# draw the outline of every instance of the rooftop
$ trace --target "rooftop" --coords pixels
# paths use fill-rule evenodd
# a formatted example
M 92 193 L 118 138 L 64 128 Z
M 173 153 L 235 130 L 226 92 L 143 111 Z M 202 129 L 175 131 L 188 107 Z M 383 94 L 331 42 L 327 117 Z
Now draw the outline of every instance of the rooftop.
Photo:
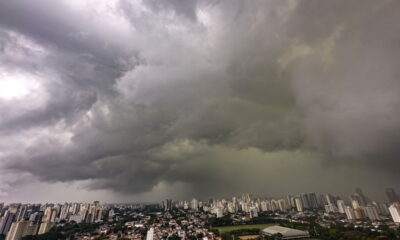
M 293 239 L 306 238 L 310 236 L 308 232 L 300 230 L 289 228 L 278 226 L 271 226 L 262 230 L 262 233 L 267 235 L 270 236 L 277 234 L 281 234 L 282 235 L 281 239 Z

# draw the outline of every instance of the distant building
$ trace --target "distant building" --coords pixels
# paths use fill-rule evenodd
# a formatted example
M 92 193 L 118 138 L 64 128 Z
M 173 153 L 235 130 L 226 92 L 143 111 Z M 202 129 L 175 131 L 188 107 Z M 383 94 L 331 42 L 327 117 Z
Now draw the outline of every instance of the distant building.
M 396 203 L 392 204 L 389 208 L 389 211 L 391 215 L 394 222 L 396 223 L 400 223 L 400 203 Z
M 216 207 L 212 209 L 212 212 L 215 213 L 217 218 L 219 218 L 223 217 L 223 209 L 220 207 Z
M 369 219 L 374 221 L 375 220 L 380 220 L 380 218 L 377 210 L 375 206 L 371 205 L 366 205 L 368 206 L 364 207 L 364 211 L 366 215 Z
M 354 209 L 354 211 L 356 219 L 363 219 L 367 216 L 365 216 L 365 213 L 363 209 L 364 208 L 358 207 L 360 208 Z
M 356 209 L 360 207 L 361 206 L 358 200 L 355 199 L 354 198 L 351 202 L 353 209 Z
M 38 233 L 39 234 L 43 234 L 48 232 L 55 224 L 51 222 L 42 222 L 40 225 L 40 227 Z
M 303 204 L 301 198 L 297 197 L 295 199 L 296 210 L 299 212 L 303 212 L 304 211 Z
M 345 208 L 346 208 L 345 204 L 343 200 L 338 200 L 337 203 L 338 211 L 341 213 L 345 213 Z
M 12 223 L 10 230 L 7 235 L 7 236 L 6 240 L 20 240 L 23 238 L 22 237 L 30 235 L 36 235 L 37 231 L 38 225 L 31 221 L 27 221 L 23 220 L 21 221 Z
M 329 204 L 325 205 L 325 211 L 328 213 L 334 213 L 338 211 L 336 206 L 332 204 Z
M 319 206 L 317 198 L 316 193 L 313 192 L 308 194 L 308 198 L 310 203 L 310 207 L 315 209 L 319 207 L 318 204 Z
M 13 219 L 14 221 L 15 213 L 12 212 L 8 210 L 6 212 L 1 220 L 0 225 L 0 234 L 2 234 L 6 235 L 8 232 L 11 226 Z
M 309 199 L 307 194 L 306 193 L 302 193 L 300 196 L 303 204 L 303 208 L 305 209 L 309 209 L 310 207 Z
M 262 234 L 266 235 L 267 236 L 274 236 L 278 239 L 299 239 L 308 238 L 310 237 L 309 232 L 295 229 L 278 226 L 270 226 L 272 227 L 268 227 L 262 230 Z
M 254 217 L 258 217 L 258 209 L 255 207 L 251 207 L 250 210 L 250 217 L 253 218 Z
M 387 197 L 390 203 L 396 202 L 400 202 L 400 198 L 394 190 L 393 188 L 386 188 L 385 191 Z
M 146 240 L 153 240 L 154 236 L 154 228 L 151 228 L 147 231 Z
M 196 210 L 197 211 L 199 207 L 199 203 L 197 199 L 193 198 L 191 202 L 191 209 Z
M 349 206 L 346 206 L 345 211 L 346 215 L 348 220 L 352 220 L 356 219 L 356 218 L 355 214 L 354 209 Z
M 368 198 L 364 195 L 362 189 L 360 188 L 356 188 L 356 195 L 360 196 L 359 197 L 360 202 L 362 206 L 366 206 L 369 202 Z

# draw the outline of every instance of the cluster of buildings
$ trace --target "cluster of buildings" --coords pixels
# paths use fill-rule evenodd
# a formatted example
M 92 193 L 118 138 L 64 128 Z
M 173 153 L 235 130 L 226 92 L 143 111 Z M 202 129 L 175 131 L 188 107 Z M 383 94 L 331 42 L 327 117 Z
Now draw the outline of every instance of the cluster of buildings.
M 207 228 L 206 220 L 212 216 L 205 213 L 200 212 L 192 213 L 186 212 L 182 213 L 179 217 L 173 217 L 170 213 L 166 212 L 162 213 L 161 212 L 154 216 L 155 221 L 149 224 L 149 228 L 146 234 L 146 240 L 165 239 L 197 239 L 201 238 L 205 240 L 211 240 L 216 238 L 217 236 Z M 148 225 L 146 222 L 145 225 Z
M 62 205 L 60 204 L 12 204 L 5 206 L 2 202 L 0 205 L 0 235 L 6 236 L 6 240 L 18 240 L 25 236 L 30 235 L 44 234 L 57 224 L 55 223 L 74 221 L 78 223 L 83 222 L 90 223 L 102 221 L 103 215 L 103 207 L 96 200 L 93 204 L 83 203 L 66 203 Z
M 67 222 L 84 223 L 96 223 L 97 233 L 85 233 L 81 237 L 77 236 L 73 239 L 93 239 L 100 236 L 109 239 L 125 238 L 139 240 L 166 239 L 195 239 L 202 238 L 206 240 L 220 239 L 207 225 L 210 218 L 220 218 L 227 216 L 237 224 L 247 224 L 260 219 L 259 216 L 267 217 L 277 222 L 282 221 L 303 223 L 309 217 L 314 217 L 319 225 L 329 227 L 331 223 L 340 222 L 350 225 L 357 225 L 373 229 L 380 225 L 398 228 L 400 223 L 400 196 L 391 188 L 386 189 L 387 201 L 382 203 L 374 201 L 365 196 L 362 189 L 358 188 L 347 200 L 331 194 L 302 193 L 297 195 L 289 195 L 283 198 L 262 198 L 247 194 L 226 199 L 213 199 L 203 200 L 193 199 L 189 201 L 174 201 L 168 198 L 159 205 L 144 205 L 114 204 L 102 205 L 97 201 L 90 203 L 40 204 L 0 204 L 0 235 L 4 235 L 6 240 L 21 240 L 23 236 L 31 235 L 44 234 L 56 226 L 61 226 Z M 265 235 L 278 233 L 288 235 L 305 236 L 307 233 L 278 227 L 273 227 L 265 230 Z M 117 226 L 122 223 L 123 227 Z
M 249 194 L 246 194 L 240 197 L 233 197 L 227 200 L 223 199 L 219 200 L 210 199 L 206 201 L 200 201 L 196 199 L 189 201 L 183 201 L 173 202 L 169 199 L 162 202 L 162 207 L 165 211 L 174 208 L 187 210 L 189 209 L 197 211 L 201 208 L 203 211 L 213 213 L 218 217 L 222 217 L 227 214 L 232 214 L 240 212 L 245 212 L 251 217 L 257 217 L 259 212 L 294 212 L 301 213 L 319 210 L 323 209 L 328 214 L 332 214 L 339 213 L 344 215 L 349 221 L 356 220 L 368 219 L 372 221 L 380 220 L 386 216 L 391 216 L 394 222 L 400 223 L 400 211 L 399 206 L 400 198 L 393 188 L 386 188 L 386 194 L 388 201 L 384 203 L 373 201 L 366 197 L 361 189 L 357 188 L 355 192 L 347 200 L 341 199 L 341 197 L 329 194 L 303 193 L 295 196 L 289 195 L 285 198 L 275 199 L 256 198 Z

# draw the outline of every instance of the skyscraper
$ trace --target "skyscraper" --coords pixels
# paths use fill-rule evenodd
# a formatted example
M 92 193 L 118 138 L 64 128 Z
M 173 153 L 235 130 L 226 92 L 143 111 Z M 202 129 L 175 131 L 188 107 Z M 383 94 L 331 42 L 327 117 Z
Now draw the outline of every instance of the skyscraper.
M 337 203 L 338 211 L 341 213 L 345 213 L 345 208 L 346 208 L 345 204 L 343 200 L 338 200 Z
M 55 224 L 56 223 L 48 222 L 44 222 L 40 224 L 40 228 L 39 229 L 38 234 L 43 234 L 49 231 Z
M 394 222 L 399 223 L 400 223 L 400 203 L 394 203 L 389 207 L 389 211 Z
M 299 212 L 303 212 L 304 210 L 302 201 L 300 197 L 296 197 L 295 200 L 296 210 Z
M 197 199 L 193 198 L 191 202 L 191 209 L 198 211 L 196 210 L 198 210 L 199 204 Z
M 348 205 L 345 209 L 345 212 L 348 220 L 354 220 L 356 218 L 355 214 L 354 209 L 349 206 Z
M 319 207 L 318 205 L 318 201 L 317 196 L 315 192 L 311 192 L 313 193 L 309 193 L 308 196 L 309 201 L 310 205 L 311 208 L 315 209 Z
M 38 225 L 33 222 L 29 221 L 22 220 L 22 221 L 12 223 L 9 233 L 8 232 L 6 240 L 21 240 L 22 238 L 23 237 L 29 235 L 36 235 Z
M 356 188 L 356 192 L 355 190 L 356 193 L 359 197 L 360 204 L 363 206 L 366 206 L 369 202 L 367 198 L 363 193 L 362 189 L 360 188 Z
M 373 220 L 378 220 L 380 219 L 377 209 L 376 210 L 375 206 L 371 205 L 366 205 L 368 206 L 364 207 L 364 211 L 366 215 L 369 219 L 375 221 Z
M 305 193 L 303 193 L 300 195 L 301 197 L 304 209 L 308 209 L 311 208 L 310 205 L 308 197 L 309 196 Z
M 153 240 L 154 236 L 154 228 L 151 227 L 147 232 L 146 239 L 147 240 Z
M 397 194 L 393 188 L 386 188 L 385 191 L 387 197 L 390 203 L 396 202 L 400 202 L 400 198 Z
M 13 219 L 14 221 L 15 213 L 13 213 L 8 210 L 7 210 L 0 223 L 0 234 L 2 234 L 6 235 L 8 232 L 11 226 Z

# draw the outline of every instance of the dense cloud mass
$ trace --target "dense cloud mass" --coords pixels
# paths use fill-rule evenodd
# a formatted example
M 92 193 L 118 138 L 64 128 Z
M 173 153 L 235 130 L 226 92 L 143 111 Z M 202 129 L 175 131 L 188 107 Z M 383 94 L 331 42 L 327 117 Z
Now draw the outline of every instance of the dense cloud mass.
M 292 1 L 178 1 L 131 1 L 127 0 L 97 1 L 6 0 L 0 2 L 0 188 L 0 199 L 26 201 L 32 198 L 41 201 L 58 198 L 61 192 L 83 199 L 93 196 L 114 201 L 153 201 L 165 197 L 179 198 L 190 197 L 227 196 L 247 191 L 271 196 L 302 191 L 327 191 L 345 193 L 357 186 L 365 187 L 372 196 L 381 196 L 385 186 L 399 187 L 400 125 L 400 1 L 320 1 L 314 0 Z

